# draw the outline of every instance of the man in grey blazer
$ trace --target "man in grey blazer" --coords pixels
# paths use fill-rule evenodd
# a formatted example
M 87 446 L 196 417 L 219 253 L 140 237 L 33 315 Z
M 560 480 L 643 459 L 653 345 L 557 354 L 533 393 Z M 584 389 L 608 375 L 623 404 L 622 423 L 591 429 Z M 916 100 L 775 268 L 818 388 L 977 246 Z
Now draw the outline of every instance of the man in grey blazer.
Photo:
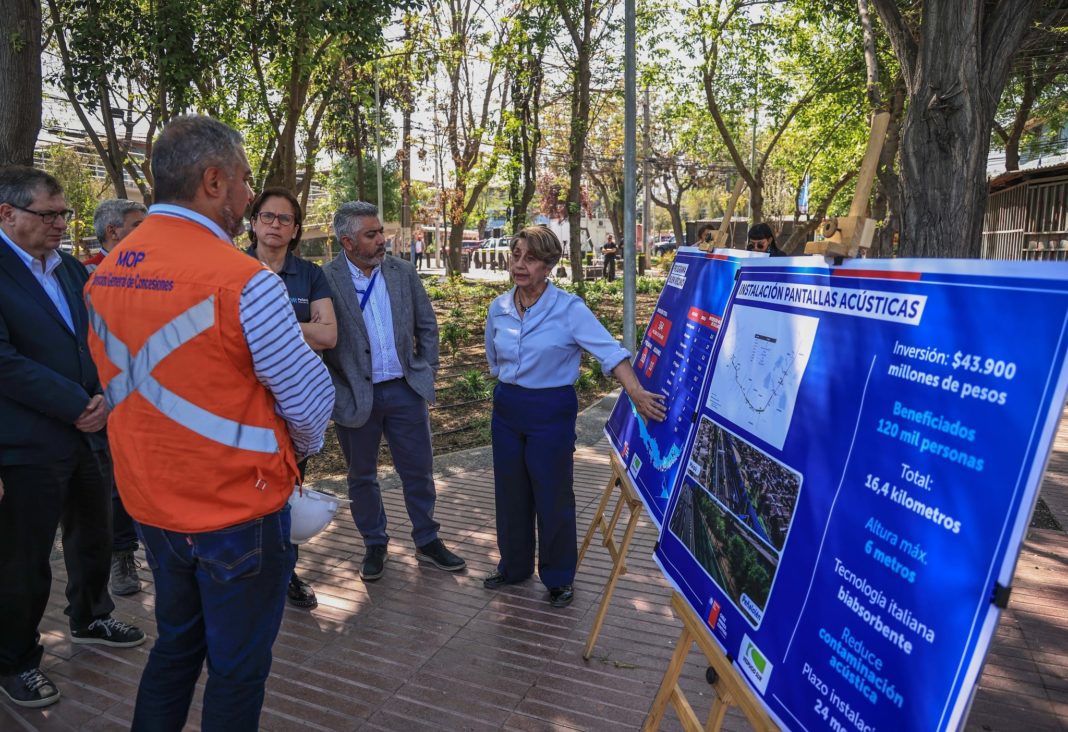
M 465 569 L 465 561 L 448 550 L 438 536 L 439 525 L 433 518 L 436 496 L 432 473 L 432 451 L 427 403 L 434 401 L 434 379 L 438 364 L 438 327 L 431 303 L 412 264 L 386 254 L 382 224 L 375 206 L 365 202 L 345 202 L 334 215 L 334 231 L 344 251 L 323 269 L 332 290 L 338 324 L 337 346 L 323 353 L 337 392 L 333 415 L 338 439 L 348 466 L 348 484 L 352 515 L 367 547 L 360 575 L 366 582 L 381 578 L 387 554 L 387 520 L 377 479 L 378 447 L 384 434 L 402 484 L 418 559 L 450 572 Z

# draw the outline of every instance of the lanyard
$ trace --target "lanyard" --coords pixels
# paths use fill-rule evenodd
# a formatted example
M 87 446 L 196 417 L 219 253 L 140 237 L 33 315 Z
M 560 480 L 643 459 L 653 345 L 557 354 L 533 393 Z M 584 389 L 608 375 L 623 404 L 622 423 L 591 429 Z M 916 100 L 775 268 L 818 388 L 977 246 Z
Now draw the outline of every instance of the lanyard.
M 361 294 L 360 305 L 361 311 L 365 309 L 368 300 L 376 282 L 379 271 L 376 271 L 372 276 L 366 289 Z M 360 291 L 356 290 L 359 294 Z

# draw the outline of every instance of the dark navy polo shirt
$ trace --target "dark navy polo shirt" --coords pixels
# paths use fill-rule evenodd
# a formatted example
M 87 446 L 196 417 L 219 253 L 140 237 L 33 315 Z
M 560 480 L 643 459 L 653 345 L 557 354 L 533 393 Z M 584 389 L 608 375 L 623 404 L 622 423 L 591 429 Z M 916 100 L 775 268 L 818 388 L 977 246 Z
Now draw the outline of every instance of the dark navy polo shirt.
M 306 323 L 311 321 L 310 303 L 315 301 L 332 297 L 330 287 L 320 267 L 314 263 L 295 256 L 291 253 L 287 253 L 282 270 L 278 273 L 286 286 L 296 318 L 299 323 Z M 245 251 L 252 256 L 256 256 L 255 248 L 250 248 Z

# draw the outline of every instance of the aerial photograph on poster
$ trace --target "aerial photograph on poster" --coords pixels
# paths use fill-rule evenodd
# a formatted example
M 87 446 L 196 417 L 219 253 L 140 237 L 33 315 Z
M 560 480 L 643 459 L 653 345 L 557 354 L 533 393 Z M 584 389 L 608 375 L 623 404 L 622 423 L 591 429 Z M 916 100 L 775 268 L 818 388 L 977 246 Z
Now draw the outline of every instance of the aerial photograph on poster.
M 801 487 L 801 476 L 708 418 L 703 417 L 698 428 L 679 499 L 670 521 L 669 529 L 686 547 L 711 578 L 737 605 L 754 626 L 758 625 L 771 588 Z

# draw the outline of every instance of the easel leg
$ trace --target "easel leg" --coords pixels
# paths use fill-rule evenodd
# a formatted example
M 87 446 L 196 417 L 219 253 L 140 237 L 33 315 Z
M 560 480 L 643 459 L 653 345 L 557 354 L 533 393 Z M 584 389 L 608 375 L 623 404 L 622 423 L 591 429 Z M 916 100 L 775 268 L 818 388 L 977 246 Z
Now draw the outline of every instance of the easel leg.
M 590 658 L 614 591 L 615 586 L 620 576 L 626 572 L 625 562 L 626 556 L 641 513 L 641 506 L 632 506 L 630 517 L 620 545 L 617 557 L 608 581 L 603 592 L 602 599 L 589 634 L 583 655 L 586 660 Z
M 688 629 L 684 628 L 680 636 L 676 647 L 648 715 L 642 728 L 643 732 L 656 732 L 660 727 L 664 714 L 676 688 L 683 667 L 693 642 L 693 638 Z
M 579 550 L 576 565 L 576 571 L 581 564 L 585 554 L 591 543 L 595 533 L 597 526 L 603 522 L 604 513 L 617 482 L 618 478 L 614 469 L 604 490 L 598 507 L 591 521 L 582 544 Z

